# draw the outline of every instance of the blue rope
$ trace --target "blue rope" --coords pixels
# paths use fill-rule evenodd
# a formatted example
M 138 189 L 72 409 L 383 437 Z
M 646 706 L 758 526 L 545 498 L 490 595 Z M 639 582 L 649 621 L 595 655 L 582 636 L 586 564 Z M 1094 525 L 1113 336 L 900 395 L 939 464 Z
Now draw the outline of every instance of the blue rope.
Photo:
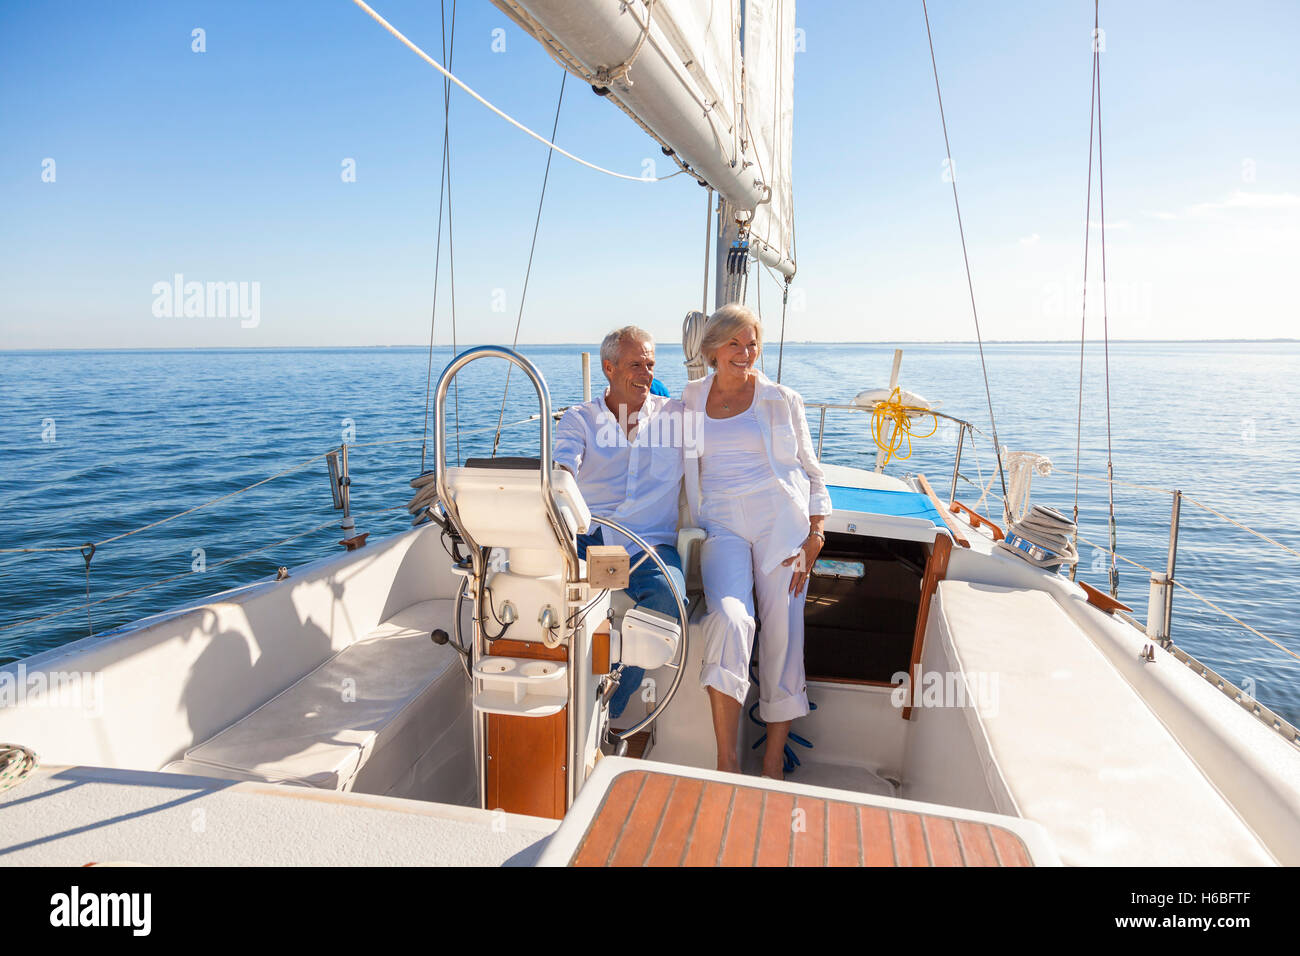
M 807 739 L 791 731 L 788 735 L 784 750 L 783 769 L 784 773 L 789 773 L 802 764 L 788 742 L 792 741 L 810 750 L 815 746 Z M 760 728 L 766 728 L 767 723 L 755 715 L 760 703 L 757 702 L 748 709 L 748 718 Z M 759 686 L 759 681 L 752 662 L 749 669 L 750 678 L 757 690 Z M 756 750 L 765 743 L 767 736 L 765 731 L 756 740 L 751 749 Z M 810 700 L 809 705 L 810 711 L 817 709 L 817 705 Z

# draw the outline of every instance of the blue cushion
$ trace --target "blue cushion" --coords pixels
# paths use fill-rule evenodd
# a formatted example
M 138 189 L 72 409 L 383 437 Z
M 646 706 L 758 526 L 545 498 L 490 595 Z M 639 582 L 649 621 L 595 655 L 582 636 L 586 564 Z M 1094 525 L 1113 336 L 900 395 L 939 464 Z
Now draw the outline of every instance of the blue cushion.
M 828 489 L 834 510 L 926 519 L 939 528 L 945 528 L 942 518 L 927 495 L 918 492 L 854 488 L 830 485 Z

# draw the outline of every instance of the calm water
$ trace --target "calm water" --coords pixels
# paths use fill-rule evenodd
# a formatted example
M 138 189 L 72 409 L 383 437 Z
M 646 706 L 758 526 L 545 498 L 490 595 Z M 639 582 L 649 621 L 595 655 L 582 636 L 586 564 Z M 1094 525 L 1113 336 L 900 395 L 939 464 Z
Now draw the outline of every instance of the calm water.
M 427 350 L 415 349 L 0 353 L 0 549 L 101 541 L 268 477 L 347 440 L 364 443 L 416 438 L 414 443 L 355 448 L 351 456 L 353 509 L 360 529 L 380 536 L 409 527 L 407 481 L 419 471 Z M 1181 491 L 1297 549 L 1295 468 L 1300 451 L 1300 344 L 1125 344 L 1111 346 L 1112 447 L 1117 480 Z M 100 548 L 90 564 L 89 592 L 92 602 L 173 576 L 179 579 L 90 607 L 28 625 L 21 622 L 85 604 L 88 579 L 80 553 L 0 555 L 0 662 L 14 660 L 259 577 L 339 550 L 337 524 L 234 561 L 229 560 L 333 520 L 326 465 L 320 461 L 210 508 Z M 1178 553 L 1179 580 L 1296 652 L 1300 652 L 1298 559 L 1185 502 Z M 1047 454 L 1059 469 L 1074 470 L 1078 345 L 1006 344 L 986 348 L 999 434 L 1004 446 Z M 1179 591 L 1175 599 L 1173 637 L 1187 650 L 1294 721 L 1300 723 L 1300 662 Z M 811 401 L 848 402 L 858 390 L 887 383 L 893 349 L 866 345 L 786 345 L 782 378 Z M 901 383 L 988 432 L 988 415 L 977 351 L 970 345 L 905 346 Z M 1115 494 L 1119 553 L 1145 566 L 1164 569 L 1171 501 L 1168 494 L 1120 486 Z M 1100 347 L 1090 347 L 1087 361 L 1081 471 L 1105 475 L 1106 416 Z M 483 362 L 464 373 L 458 393 L 461 431 L 496 424 L 505 366 Z M 829 413 L 823 454 L 827 461 L 868 466 L 875 458 L 866 415 Z M 581 399 L 580 352 L 593 346 L 527 346 L 548 381 L 556 408 Z M 918 444 L 912 459 L 890 470 L 924 471 L 945 495 L 951 478 L 954 435 L 943 433 Z M 1083 479 L 1079 491 L 1082 534 L 1097 543 L 1106 541 L 1106 485 Z M 1075 478 L 1059 473 L 1034 480 L 1033 499 L 1069 511 Z M 1120 596 L 1145 620 L 1148 575 L 1121 562 Z M 992 477 L 991 442 L 977 435 L 977 455 L 967 448 L 962 470 L 973 481 Z M 660 376 L 676 394 L 686 381 L 679 348 L 660 347 Z M 530 391 L 516 373 L 505 417 L 509 423 L 536 410 Z M 505 430 L 501 451 L 536 453 L 536 424 Z M 1085 549 L 1080 577 L 1106 589 L 1105 562 Z M 490 430 L 461 437 L 461 456 L 491 451 Z M 439 348 L 434 355 L 435 376 L 451 355 Z M 979 495 L 964 483 L 958 497 L 973 502 Z M 776 351 L 764 359 L 774 376 Z

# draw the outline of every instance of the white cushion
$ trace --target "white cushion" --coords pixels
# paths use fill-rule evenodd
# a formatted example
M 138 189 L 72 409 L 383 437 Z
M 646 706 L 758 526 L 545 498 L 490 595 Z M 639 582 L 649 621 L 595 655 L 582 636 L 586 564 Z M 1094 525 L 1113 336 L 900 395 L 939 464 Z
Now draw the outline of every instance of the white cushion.
M 969 701 L 978 687 L 996 682 L 996 703 L 980 712 L 971 704 L 965 711 L 998 809 L 1040 823 L 1047 829 L 1065 863 L 1077 865 L 1265 865 L 1277 862 L 1130 686 L 1048 593 L 945 580 L 939 586 L 934 608 L 948 661 L 966 675 Z
M 453 600 L 426 601 L 406 608 L 245 717 L 203 743 L 192 748 L 170 769 L 187 773 L 257 779 L 349 791 L 373 754 L 382 752 L 383 776 L 395 776 L 409 769 L 419 751 L 398 745 L 420 729 L 412 721 L 448 726 L 464 708 L 468 688 L 453 648 L 433 644 L 429 632 L 438 626 L 451 631 Z M 375 779 L 377 768 L 367 768 L 367 792 L 385 792 L 386 780 Z

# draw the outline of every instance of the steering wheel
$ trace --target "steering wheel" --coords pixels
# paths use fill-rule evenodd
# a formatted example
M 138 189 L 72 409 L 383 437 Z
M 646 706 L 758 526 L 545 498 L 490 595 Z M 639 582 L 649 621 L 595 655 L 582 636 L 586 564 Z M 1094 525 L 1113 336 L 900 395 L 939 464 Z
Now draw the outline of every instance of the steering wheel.
M 689 646 L 689 625 L 684 596 L 677 586 L 665 563 L 648 543 L 637 534 L 614 520 L 591 515 L 591 522 L 608 527 L 625 536 L 642 549 L 642 554 L 629 570 L 634 570 L 648 558 L 652 559 L 663 574 L 673 595 L 677 610 L 677 616 L 681 631 L 681 641 L 676 659 L 663 665 L 674 670 L 674 677 L 667 691 L 651 712 L 631 727 L 622 731 L 607 730 L 608 737 L 623 742 L 653 723 L 666 708 L 675 694 L 682 679 Z

